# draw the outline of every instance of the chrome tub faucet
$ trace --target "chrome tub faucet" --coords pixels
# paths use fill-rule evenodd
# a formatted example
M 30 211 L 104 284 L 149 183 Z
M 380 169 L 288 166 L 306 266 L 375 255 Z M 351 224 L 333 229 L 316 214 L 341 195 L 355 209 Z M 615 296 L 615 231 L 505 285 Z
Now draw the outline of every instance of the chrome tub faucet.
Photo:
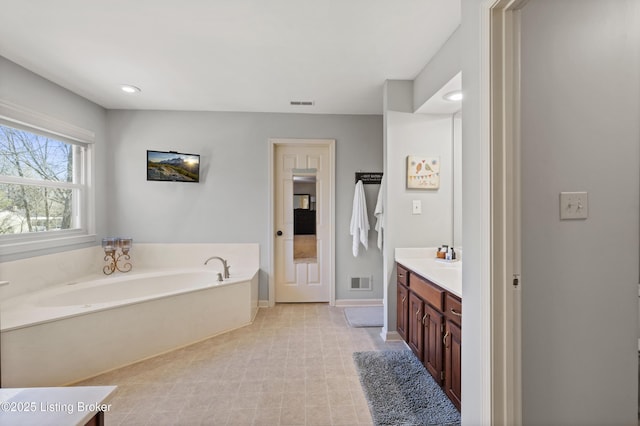
M 215 256 L 208 258 L 204 263 L 204 265 L 207 265 L 209 261 L 213 259 L 217 259 L 221 261 L 223 266 L 224 272 L 224 277 L 225 279 L 230 277 L 229 270 L 230 270 L 230 266 L 225 259 L 222 258 L 217 256 Z

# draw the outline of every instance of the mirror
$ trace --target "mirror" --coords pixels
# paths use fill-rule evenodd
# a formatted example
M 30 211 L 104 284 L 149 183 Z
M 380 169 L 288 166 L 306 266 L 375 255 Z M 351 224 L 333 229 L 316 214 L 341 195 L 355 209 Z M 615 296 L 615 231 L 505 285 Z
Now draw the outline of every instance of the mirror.
M 316 215 L 316 176 L 305 174 L 304 175 L 293 175 L 293 191 L 294 233 L 294 248 L 293 253 L 294 259 L 294 263 L 317 263 Z

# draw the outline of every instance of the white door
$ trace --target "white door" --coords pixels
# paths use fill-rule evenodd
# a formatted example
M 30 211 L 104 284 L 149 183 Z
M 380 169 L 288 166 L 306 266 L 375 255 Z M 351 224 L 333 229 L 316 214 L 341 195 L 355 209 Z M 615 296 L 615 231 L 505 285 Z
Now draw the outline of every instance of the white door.
M 331 241 L 332 217 L 331 193 L 332 187 L 332 170 L 330 150 L 328 145 L 299 144 L 276 144 L 274 155 L 274 226 L 275 230 L 274 255 L 275 302 L 329 302 L 331 297 L 332 269 Z M 305 195 L 296 194 L 294 207 L 294 194 L 296 185 L 295 181 L 306 181 Z M 315 180 L 315 186 L 307 186 Z

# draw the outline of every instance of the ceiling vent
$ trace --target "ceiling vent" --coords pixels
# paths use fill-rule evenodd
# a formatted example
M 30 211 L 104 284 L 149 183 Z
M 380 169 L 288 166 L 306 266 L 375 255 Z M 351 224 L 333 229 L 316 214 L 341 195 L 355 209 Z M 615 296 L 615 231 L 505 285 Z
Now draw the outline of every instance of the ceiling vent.
M 314 105 L 314 101 L 290 101 L 290 105 L 295 106 L 312 106 Z

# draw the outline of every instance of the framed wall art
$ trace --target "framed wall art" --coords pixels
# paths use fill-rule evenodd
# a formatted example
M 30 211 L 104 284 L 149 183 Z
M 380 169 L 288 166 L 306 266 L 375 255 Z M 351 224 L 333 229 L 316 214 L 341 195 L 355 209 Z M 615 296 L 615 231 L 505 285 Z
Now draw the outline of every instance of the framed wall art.
M 440 185 L 440 161 L 439 157 L 430 157 L 408 156 L 407 159 L 407 189 L 439 189 Z

